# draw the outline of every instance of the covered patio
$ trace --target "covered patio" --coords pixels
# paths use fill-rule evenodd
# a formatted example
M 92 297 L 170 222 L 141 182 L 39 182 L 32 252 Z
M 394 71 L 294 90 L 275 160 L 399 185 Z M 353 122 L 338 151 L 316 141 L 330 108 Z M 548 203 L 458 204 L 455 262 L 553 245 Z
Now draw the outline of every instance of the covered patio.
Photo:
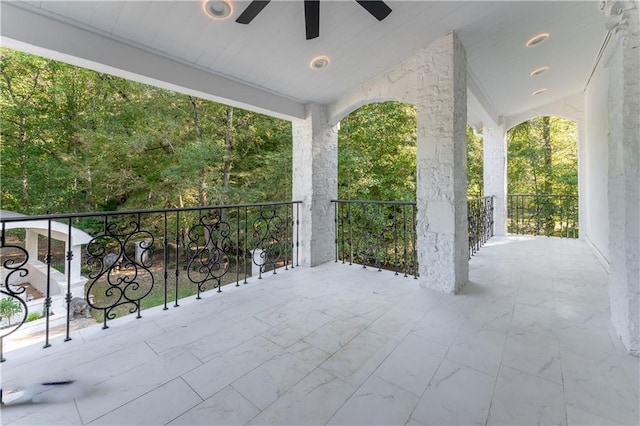
M 293 157 L 292 201 L 286 217 L 285 265 L 294 263 L 293 232 L 295 228 L 295 268 L 221 292 L 203 292 L 201 300 L 186 298 L 178 309 L 158 307 L 109 322 L 109 330 L 92 327 L 41 345 L 11 350 L 10 338 L 4 343 L 8 361 L 2 364 L 2 389 L 41 380 L 77 379 L 83 393 L 47 403 L 2 408 L 2 422 L 8 424 L 471 424 L 638 424 L 638 357 L 640 350 L 640 131 L 640 58 L 637 2 L 386 2 L 393 11 L 383 20 L 375 19 L 355 1 L 321 1 L 320 37 L 304 40 L 304 2 L 271 1 L 249 25 L 233 22 L 252 3 L 236 1 L 186 2 L 90 2 L 4 1 L 2 5 L 2 45 L 292 121 Z M 407 102 L 416 106 L 417 164 L 415 239 L 417 279 L 336 262 L 336 221 L 338 134 L 340 120 L 363 104 L 389 100 Z M 517 123 L 542 115 L 558 115 L 578 122 L 580 240 L 507 236 L 506 132 Z M 491 198 L 495 237 L 470 261 L 466 145 L 467 124 L 482 132 L 484 148 L 484 195 Z M 212 20 L 204 11 L 214 3 L 231 5 L 231 20 Z M 107 269 L 103 252 L 94 252 L 103 273 Z M 168 248 L 166 211 L 164 237 L 154 240 Z M 215 222 L 202 223 L 209 239 Z M 140 231 L 140 213 L 130 234 Z M 149 266 L 137 258 L 128 265 Z M 175 252 L 187 244 L 176 239 Z M 140 299 L 128 299 L 140 311 Z
M 415 279 L 399 277 L 390 272 L 331 262 L 312 268 L 297 268 L 218 293 L 212 291 L 168 311 L 158 308 L 146 311 L 139 321 L 130 316 L 113 321 L 109 331 L 96 326 L 72 333 L 73 340 L 63 344 L 60 336 L 47 351 L 38 344 L 8 353 L 12 361 L 2 365 L 3 389 L 45 380 L 76 379 L 79 387 L 42 394 L 42 403 L 2 407 L 2 424 L 192 424 L 426 424 L 550 424 L 591 425 L 638 424 L 638 359 L 627 354 L 610 322 L 606 273 L 583 241 L 542 237 L 511 236 L 492 239 L 470 262 L 470 283 L 456 296 L 420 288 Z
M 416 106 L 417 129 L 416 238 L 419 281 L 423 287 L 456 294 L 468 283 L 466 125 L 482 130 L 484 149 L 484 195 L 494 197 L 495 234 L 506 234 L 506 131 L 518 123 L 542 115 L 556 115 L 577 121 L 579 130 L 578 146 L 580 235 L 608 271 L 613 325 L 629 353 L 640 353 L 640 224 L 640 167 L 639 25 L 637 1 L 524 2 L 461 2 L 373 1 L 248 2 L 224 0 L 196 2 L 94 2 L 2 1 L 2 45 L 161 87 L 292 121 L 293 157 L 292 201 L 300 201 L 300 265 L 313 267 L 332 260 L 334 239 L 331 200 L 337 199 L 337 134 L 341 118 L 365 103 L 393 100 Z M 240 18 L 251 7 L 253 19 Z M 317 29 L 302 31 L 304 24 Z

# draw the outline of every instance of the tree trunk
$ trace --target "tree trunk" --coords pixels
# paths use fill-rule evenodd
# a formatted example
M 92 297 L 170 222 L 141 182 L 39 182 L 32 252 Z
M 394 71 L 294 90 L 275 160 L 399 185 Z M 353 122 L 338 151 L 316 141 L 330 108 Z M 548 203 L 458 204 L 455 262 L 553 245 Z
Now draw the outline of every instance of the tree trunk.
M 19 117 L 19 133 L 18 142 L 20 167 L 21 181 L 22 199 L 24 203 L 24 213 L 30 212 L 29 210 L 30 206 L 28 175 L 27 168 L 28 160 L 26 151 L 27 139 L 25 125 L 25 116 L 22 110 Z
M 541 118 L 542 126 L 542 138 L 544 153 L 544 194 L 553 194 L 552 181 L 552 176 L 553 172 L 552 167 L 552 147 L 551 142 L 550 119 L 549 115 Z M 547 236 L 552 235 L 555 227 L 555 224 L 553 214 L 553 197 L 546 197 L 543 201 L 543 216 L 545 232 Z
M 200 172 L 199 193 L 199 200 L 200 206 L 206 206 L 208 203 L 206 192 L 207 186 L 206 182 L 206 178 L 207 174 L 205 169 L 201 169 Z
M 200 108 L 198 98 L 191 96 L 189 97 L 193 110 L 193 115 L 194 129 L 195 135 L 197 140 L 200 140 L 202 136 L 202 127 L 201 127 L 199 111 Z M 206 168 L 202 168 L 199 173 L 199 179 L 198 196 L 200 205 L 204 206 L 208 204 L 206 193 L 207 185 L 207 173 Z
M 227 110 L 226 124 L 225 139 L 225 151 L 226 149 L 225 157 L 223 173 L 223 188 L 227 189 L 229 186 L 230 174 L 232 161 L 231 160 L 231 155 L 233 148 L 233 140 L 232 136 L 233 122 L 233 107 L 228 107 Z
M 230 176 L 232 161 L 231 157 L 233 148 L 233 139 L 232 135 L 233 125 L 233 116 L 234 108 L 229 106 L 226 111 L 225 142 L 225 154 L 223 172 L 223 197 L 225 197 L 222 204 L 227 204 L 228 202 L 226 198 L 226 190 L 229 188 Z M 221 222 L 226 222 L 227 218 L 227 210 L 222 208 L 220 218 Z
M 92 173 L 90 168 L 87 168 L 87 181 L 85 195 L 85 211 L 90 212 L 88 211 L 92 211 Z
M 544 153 L 544 179 L 545 177 L 544 186 L 544 192 L 547 194 L 552 194 L 552 148 L 551 144 L 550 123 L 550 116 L 546 116 L 541 118 L 542 124 L 542 137 Z

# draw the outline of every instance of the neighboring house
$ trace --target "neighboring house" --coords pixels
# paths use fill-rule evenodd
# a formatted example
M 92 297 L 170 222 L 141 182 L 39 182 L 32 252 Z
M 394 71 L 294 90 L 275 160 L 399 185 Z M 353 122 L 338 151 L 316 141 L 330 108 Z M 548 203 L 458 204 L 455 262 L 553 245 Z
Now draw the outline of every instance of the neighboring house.
M 4 229 L 8 231 L 12 229 L 24 229 L 25 233 L 23 252 L 13 248 L 13 253 L 18 263 L 26 258 L 27 262 L 24 267 L 29 272 L 26 276 L 16 273 L 11 274 L 5 265 L 0 266 L 0 282 L 14 286 L 18 286 L 27 282 L 36 292 L 23 292 L 24 297 L 29 304 L 29 311 L 43 313 L 44 298 L 32 297 L 28 294 L 37 294 L 47 297 L 47 276 L 50 276 L 49 294 L 52 299 L 52 311 L 66 312 L 65 296 L 69 289 L 72 294 L 83 295 L 86 278 L 81 275 L 82 246 L 89 243 L 93 237 L 79 229 L 71 226 L 71 234 L 69 238 L 69 225 L 61 222 L 44 220 L 26 221 L 4 223 Z M 61 241 L 65 244 L 64 253 L 72 253 L 70 274 L 67 270 L 67 261 L 64 262 L 64 273 L 49 267 L 43 260 L 38 258 L 39 246 L 39 235 L 48 238 L 49 234 L 53 240 Z M 28 219 L 28 216 L 5 210 L 1 210 L 0 215 L 1 219 L 23 217 Z M 9 281 L 5 281 L 9 274 Z

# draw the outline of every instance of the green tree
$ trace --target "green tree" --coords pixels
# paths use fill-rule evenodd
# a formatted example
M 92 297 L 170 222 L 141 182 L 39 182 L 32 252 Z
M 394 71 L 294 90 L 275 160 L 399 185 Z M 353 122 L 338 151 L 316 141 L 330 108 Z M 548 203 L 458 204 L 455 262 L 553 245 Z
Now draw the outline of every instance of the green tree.
M 475 133 L 471 126 L 467 126 L 467 179 L 468 183 L 467 188 L 467 196 L 470 198 L 475 198 L 483 196 L 483 160 L 483 139 L 481 135 Z
M 512 194 L 521 193 L 541 194 L 546 193 L 577 194 L 577 127 L 575 122 L 557 117 L 539 117 L 532 120 L 519 124 L 508 131 L 508 161 L 507 172 L 508 192 Z
M 0 49 L 0 108 L 2 112 L 2 138 L 0 146 L 0 155 L 2 159 L 1 191 L 3 208 L 19 210 L 28 213 L 41 211 L 43 207 L 41 194 L 46 193 L 47 188 L 51 188 L 56 192 L 59 175 L 57 166 L 62 166 L 58 153 L 59 147 L 57 141 L 49 139 L 48 129 L 56 126 L 55 120 L 47 114 L 51 105 L 51 99 L 47 94 L 55 75 L 55 69 L 46 61 L 31 55 Z
M 0 182 L 2 208 L 28 213 L 110 210 L 147 207 L 168 207 L 288 199 L 291 193 L 291 126 L 288 122 L 80 68 L 7 49 L 1 49 L 0 102 L 2 109 L 2 130 Z
M 416 121 L 415 108 L 411 105 L 395 102 L 385 102 L 365 105 L 342 120 L 339 133 L 339 179 L 338 186 L 339 198 L 352 199 L 395 200 L 415 200 L 416 182 Z M 472 127 L 467 127 L 468 168 L 468 197 L 480 197 L 483 192 L 483 160 L 482 137 L 474 133 Z
M 412 105 L 394 102 L 385 102 L 366 105 L 353 112 L 341 121 L 338 142 L 339 149 L 338 190 L 339 198 L 352 199 L 393 200 L 402 200 L 407 201 L 415 199 L 416 143 L 416 121 L 415 110 Z
M 578 172 L 577 167 L 577 128 L 575 122 L 557 117 L 543 116 L 517 125 L 508 131 L 508 193 L 513 194 L 560 194 L 577 195 Z M 555 235 L 557 221 L 567 221 L 569 216 L 577 218 L 577 210 L 573 199 L 569 197 L 534 197 L 521 200 L 521 208 L 527 211 L 526 215 L 535 226 L 534 233 L 543 231 L 547 235 Z
M 0 300 L 0 318 L 6 318 L 8 322 L 8 326 L 12 325 L 11 324 L 11 317 L 23 311 L 22 305 L 13 298 L 7 297 Z
M 29 214 L 190 206 L 290 199 L 292 144 L 290 122 L 180 94 L 0 47 L 1 62 L 0 97 L 2 128 L 0 182 L 0 202 L 3 208 Z M 416 168 L 416 119 L 414 106 L 394 101 L 363 106 L 343 120 L 339 134 L 339 197 L 344 198 L 363 198 L 381 200 L 414 200 Z M 469 194 L 476 196 L 482 192 L 481 140 L 469 130 Z

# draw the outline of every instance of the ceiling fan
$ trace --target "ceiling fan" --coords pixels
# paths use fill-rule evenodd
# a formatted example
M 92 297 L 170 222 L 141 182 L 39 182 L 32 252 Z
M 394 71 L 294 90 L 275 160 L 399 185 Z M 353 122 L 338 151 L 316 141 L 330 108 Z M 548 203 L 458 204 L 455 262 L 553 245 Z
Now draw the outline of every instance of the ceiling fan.
M 307 40 L 313 39 L 319 37 L 319 18 L 320 0 L 304 0 L 306 36 Z M 392 9 L 381 0 L 355 0 L 360 5 L 379 21 L 383 20 L 391 13 Z M 271 0 L 253 0 L 246 8 L 236 20 L 237 23 L 244 24 L 248 24 L 269 4 Z

